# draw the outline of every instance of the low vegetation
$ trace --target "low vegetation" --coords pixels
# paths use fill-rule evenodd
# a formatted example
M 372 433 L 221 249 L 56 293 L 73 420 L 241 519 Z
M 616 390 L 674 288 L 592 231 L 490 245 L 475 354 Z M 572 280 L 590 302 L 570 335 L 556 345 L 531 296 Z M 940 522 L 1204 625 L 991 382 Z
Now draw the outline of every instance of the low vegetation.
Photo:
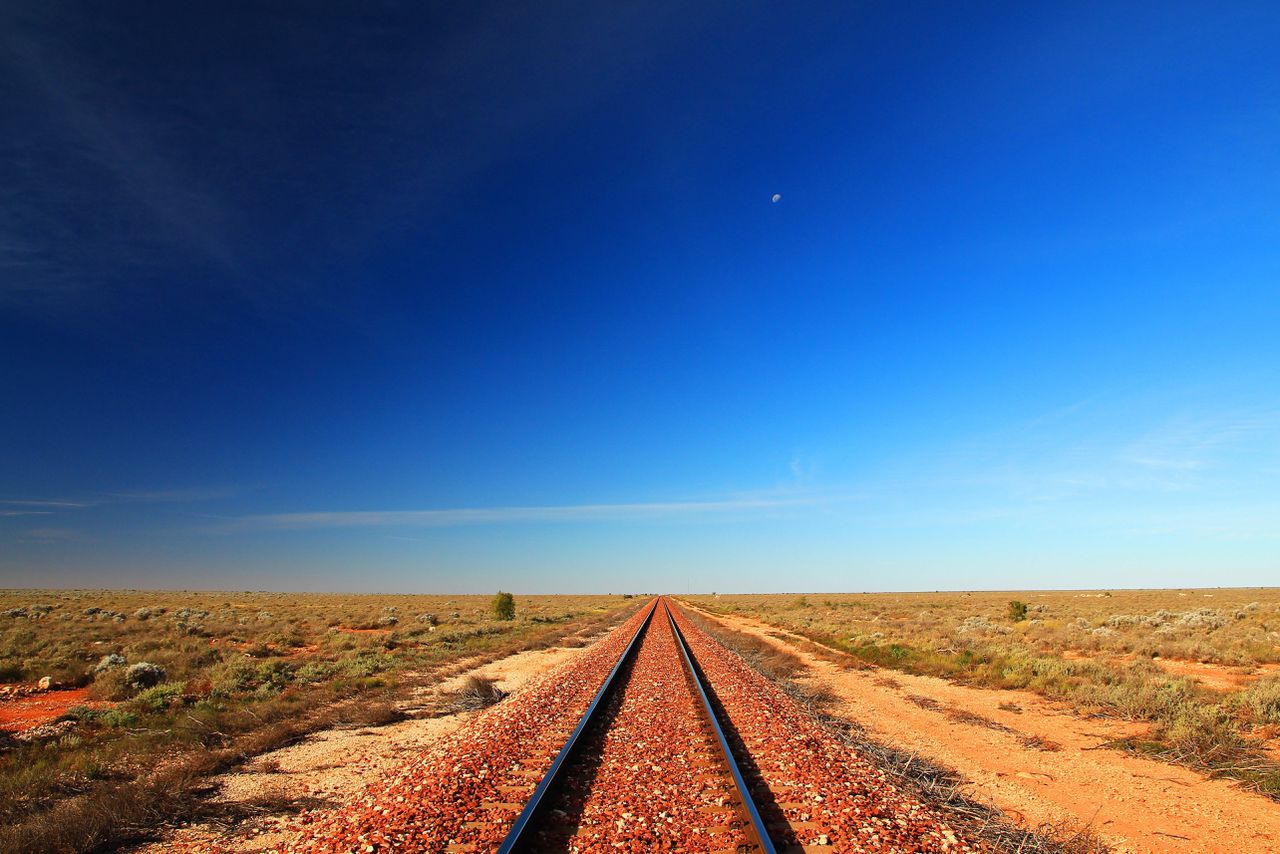
M 495 596 L 491 604 L 491 612 L 494 618 L 500 620 L 509 621 L 515 619 L 516 609 L 513 595 L 507 592 L 499 591 Z
M 1280 767 L 1264 749 L 1280 732 L 1280 589 L 1223 589 L 1215 590 L 1030 592 L 1011 600 L 1008 593 L 870 594 L 695 596 L 688 600 L 714 613 L 742 613 L 803 635 L 822 649 L 838 653 L 853 663 L 946 678 L 974 686 L 1026 689 L 1070 703 L 1082 713 L 1108 715 L 1151 723 L 1144 737 L 1115 745 L 1233 778 L 1273 798 L 1280 799 Z
M 836 697 L 809 681 L 798 678 L 805 670 L 804 662 L 798 655 L 751 635 L 731 630 L 690 611 L 691 620 L 745 660 L 753 669 L 774 682 L 863 755 L 870 758 L 902 786 L 945 815 L 954 826 L 960 826 L 998 852 L 1015 852 L 1019 854 L 1106 854 L 1109 850 L 1089 828 L 1065 823 L 1058 826 L 1046 825 L 1030 830 L 1016 826 L 994 807 L 974 800 L 966 792 L 969 782 L 953 770 L 934 763 L 914 753 L 908 753 L 875 741 L 857 724 L 831 715 L 828 710 Z
M 310 595 L 249 593 L 54 591 L 0 591 L 0 682 L 29 686 L 48 676 L 56 689 L 78 689 L 78 701 L 55 720 L 27 732 L 0 731 L 0 851 L 80 851 L 143 835 L 158 822 L 175 820 L 196 809 L 201 778 L 335 724 L 374 725 L 398 719 L 397 702 L 412 684 L 429 684 L 463 661 L 491 660 L 513 652 L 559 642 L 576 633 L 596 631 L 637 607 L 621 597 L 519 597 L 510 597 L 510 617 L 498 617 L 487 597 Z M 483 706 L 501 696 L 495 686 L 476 683 L 459 692 L 458 708 Z M 0 714 L 25 702 L 17 697 L 0 702 Z

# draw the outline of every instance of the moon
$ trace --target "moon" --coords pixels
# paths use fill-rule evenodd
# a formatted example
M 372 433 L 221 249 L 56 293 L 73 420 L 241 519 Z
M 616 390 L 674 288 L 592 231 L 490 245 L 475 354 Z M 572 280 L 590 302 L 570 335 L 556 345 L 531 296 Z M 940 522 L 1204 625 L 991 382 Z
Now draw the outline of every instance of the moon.
M 779 202 L 781 198 L 781 194 L 775 194 L 771 198 L 771 202 L 775 204 Z

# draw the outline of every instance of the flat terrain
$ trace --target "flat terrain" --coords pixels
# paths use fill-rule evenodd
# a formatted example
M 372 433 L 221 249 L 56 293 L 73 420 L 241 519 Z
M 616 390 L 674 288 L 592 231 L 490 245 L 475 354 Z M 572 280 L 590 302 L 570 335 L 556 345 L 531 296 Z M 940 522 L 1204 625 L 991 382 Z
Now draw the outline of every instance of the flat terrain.
M 146 836 L 161 822 L 200 817 L 206 778 L 317 732 L 386 724 L 412 714 L 411 696 L 458 673 L 521 651 L 577 643 L 635 609 L 640 601 L 618 596 L 515 597 L 515 619 L 497 619 L 488 596 L 403 596 L 113 591 L 20 591 L 0 591 L 0 851 L 69 851 Z
M 712 618 L 717 624 L 798 658 L 804 665 L 792 676 L 820 698 L 827 713 L 854 722 L 877 742 L 954 770 L 966 781 L 961 790 L 968 797 L 992 804 L 1026 828 L 1058 828 L 1060 832 L 1087 827 L 1114 851 L 1143 852 L 1267 851 L 1280 849 L 1280 805 L 1256 792 L 1242 791 L 1240 784 L 1130 751 L 1108 748 L 1148 731 L 1150 723 L 1111 717 L 1082 715 L 1069 704 L 1023 690 L 972 687 L 940 678 L 859 666 L 815 647 L 806 637 L 747 616 L 736 614 Z
M 626 597 L 516 597 L 516 619 L 497 619 L 488 596 L 335 596 L 172 592 L 7 591 L 0 598 L 0 850 L 69 851 L 159 839 L 154 850 L 288 851 L 308 826 L 298 821 L 368 799 L 388 777 L 483 733 L 484 708 L 511 694 L 546 689 L 609 629 L 632 617 L 646 599 Z M 697 621 L 816 713 L 897 754 L 889 779 L 932 804 L 931 796 L 910 779 L 913 765 L 949 773 L 958 797 L 1002 812 L 1009 825 L 1042 832 L 1043 851 L 1197 852 L 1280 849 L 1280 748 L 1280 590 L 1259 589 L 684 597 Z M 1006 837 L 983 839 L 992 851 L 1015 850 Z
M 1125 745 L 1130 749 L 1233 778 L 1262 793 L 1280 797 L 1280 769 L 1275 739 L 1280 732 L 1280 590 L 1268 589 L 937 593 L 925 594 L 840 594 L 689 597 L 689 601 L 712 613 L 751 616 L 800 635 L 826 650 L 843 654 L 860 663 L 910 674 L 936 676 L 976 687 L 1024 689 L 1064 702 L 1080 712 L 1149 724 Z

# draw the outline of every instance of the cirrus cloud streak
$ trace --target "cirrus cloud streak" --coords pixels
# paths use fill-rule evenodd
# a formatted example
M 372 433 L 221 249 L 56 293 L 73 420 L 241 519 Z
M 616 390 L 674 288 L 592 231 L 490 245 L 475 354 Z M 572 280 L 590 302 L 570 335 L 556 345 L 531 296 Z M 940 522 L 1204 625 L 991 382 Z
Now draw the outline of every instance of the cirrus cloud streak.
M 331 528 L 380 527 L 440 527 L 527 522 L 575 522 L 620 521 L 709 515 L 803 507 L 836 500 L 829 497 L 803 497 L 737 498 L 713 501 L 700 501 L 458 508 L 408 510 L 336 511 L 251 515 L 230 521 L 219 530 L 297 530 Z

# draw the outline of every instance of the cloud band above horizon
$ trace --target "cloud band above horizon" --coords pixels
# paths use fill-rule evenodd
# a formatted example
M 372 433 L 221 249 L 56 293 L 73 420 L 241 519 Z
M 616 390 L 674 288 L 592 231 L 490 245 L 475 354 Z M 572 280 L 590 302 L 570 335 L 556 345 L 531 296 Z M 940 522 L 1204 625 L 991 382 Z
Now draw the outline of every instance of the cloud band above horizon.
M 703 501 L 463 508 L 374 511 L 336 511 L 250 515 L 231 521 L 219 530 L 302 530 L 307 529 L 393 526 L 414 527 L 442 527 L 520 522 L 564 522 L 613 521 L 667 517 L 681 515 L 701 515 L 815 505 L 820 499 L 811 497 L 749 498 Z

